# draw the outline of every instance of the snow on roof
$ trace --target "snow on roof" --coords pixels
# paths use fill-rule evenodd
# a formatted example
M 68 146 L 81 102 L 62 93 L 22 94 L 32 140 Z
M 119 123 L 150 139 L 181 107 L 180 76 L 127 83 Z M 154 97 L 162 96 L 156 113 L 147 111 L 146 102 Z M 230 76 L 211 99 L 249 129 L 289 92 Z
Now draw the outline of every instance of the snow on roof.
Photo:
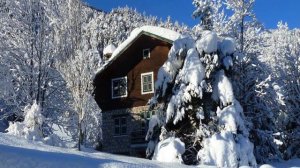
M 178 38 L 179 38 L 180 34 L 172 30 L 160 27 L 154 26 L 142 26 L 142 27 L 134 29 L 131 34 L 130 36 L 135 35 L 133 34 L 137 34 L 143 31 L 146 32 L 150 33 L 157 36 L 162 37 L 169 40 L 174 41 Z
M 112 54 L 116 49 L 116 48 L 114 44 L 109 44 L 109 45 L 105 47 L 103 51 L 103 55 Z
M 97 73 L 100 73 L 117 58 L 139 37 L 143 34 L 145 34 L 159 38 L 170 43 L 171 43 L 177 39 L 180 35 L 180 33 L 178 33 L 172 30 L 160 27 L 152 26 L 143 26 L 133 30 L 128 38 L 115 49 L 110 58 L 100 69 Z

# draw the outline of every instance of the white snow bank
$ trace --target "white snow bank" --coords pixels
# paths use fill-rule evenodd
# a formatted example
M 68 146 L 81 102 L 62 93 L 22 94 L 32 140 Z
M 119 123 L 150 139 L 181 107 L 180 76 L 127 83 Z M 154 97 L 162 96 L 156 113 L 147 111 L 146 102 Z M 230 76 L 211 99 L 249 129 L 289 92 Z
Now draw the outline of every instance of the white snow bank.
M 174 168 L 189 167 L 184 165 L 173 163 L 163 163 L 155 161 L 145 159 L 109 154 L 92 150 L 93 149 L 87 150 L 86 148 L 86 152 L 78 151 L 75 149 L 69 149 L 50 146 L 40 143 L 34 141 L 30 141 L 16 137 L 11 135 L 0 133 L 0 167 L 11 168 L 29 168 L 52 167 L 75 168 L 94 168 L 98 167 L 105 168 L 133 168 L 137 167 L 150 168 L 166 168 L 170 167 Z
M 300 168 L 300 158 L 296 158 L 298 159 L 292 159 L 287 161 L 279 162 L 275 162 L 261 165 L 260 168 Z
M 113 53 L 116 49 L 115 45 L 113 44 L 109 44 L 109 45 L 105 47 L 103 51 L 103 55 L 112 54 L 113 54 Z
M 81 152 L 71 149 L 62 148 L 50 146 L 38 142 L 30 141 L 13 136 L 8 134 L 0 133 L 0 167 L 11 168 L 27 168 L 50 167 L 78 168 L 93 168 L 97 167 L 112 168 L 122 168 L 141 167 L 145 168 L 149 167 L 154 168 L 166 167 L 178 168 L 191 167 L 180 164 L 156 162 L 156 161 L 131 157 L 116 155 L 99 152 L 92 150 L 85 152 Z M 266 164 L 259 166 L 262 168 L 300 168 L 300 158 L 282 162 L 275 162 Z M 199 167 L 214 167 L 216 166 L 201 165 L 196 166 Z
M 204 148 L 199 151 L 198 154 L 198 159 L 200 160 L 201 164 L 215 165 L 218 167 L 236 167 L 238 166 L 237 159 L 237 154 L 235 148 L 236 148 L 235 143 L 233 137 L 231 133 L 225 132 L 224 131 L 219 134 L 215 134 L 210 138 L 204 140 L 203 144 Z
M 218 167 L 230 167 L 247 166 L 251 166 L 256 167 L 256 163 L 254 155 L 252 154 L 253 148 L 253 146 L 249 140 L 243 136 L 237 137 L 238 141 L 237 143 L 232 133 L 224 131 L 220 131 L 222 132 L 214 135 L 210 138 L 205 139 L 203 143 L 204 148 L 199 151 L 198 153 L 198 157 L 202 165 L 203 164 L 211 165 L 215 165 Z M 240 158 L 237 157 L 240 156 Z
M 185 145 L 179 138 L 171 137 L 159 142 L 157 145 L 152 159 L 155 160 L 162 162 L 179 163 L 181 163 L 181 155 L 184 153 L 185 149 Z
M 23 122 L 11 122 L 9 123 L 9 127 L 7 128 L 8 134 L 10 134 L 18 136 L 23 137 L 30 140 L 38 140 L 42 139 L 43 136 L 41 128 L 42 125 L 44 120 L 44 117 L 42 116 L 40 106 L 35 102 L 34 101 L 33 105 L 29 105 L 24 108 L 24 111 L 25 117 Z
M 25 116 L 23 122 L 11 122 L 9 123 L 9 127 L 7 129 L 7 134 L 13 135 L 30 140 L 38 141 L 43 142 L 49 145 L 65 147 L 66 143 L 62 141 L 60 137 L 54 134 L 50 135 L 47 137 L 43 137 L 42 127 L 44 120 L 44 118 L 41 112 L 40 106 L 35 102 L 34 101 L 33 105 L 28 105 L 24 108 L 24 112 Z
M 211 31 L 204 31 L 202 35 L 202 37 L 201 39 L 197 41 L 196 46 L 196 47 L 201 54 L 203 50 L 205 53 L 209 53 L 216 52 L 218 47 L 218 37 L 216 33 Z

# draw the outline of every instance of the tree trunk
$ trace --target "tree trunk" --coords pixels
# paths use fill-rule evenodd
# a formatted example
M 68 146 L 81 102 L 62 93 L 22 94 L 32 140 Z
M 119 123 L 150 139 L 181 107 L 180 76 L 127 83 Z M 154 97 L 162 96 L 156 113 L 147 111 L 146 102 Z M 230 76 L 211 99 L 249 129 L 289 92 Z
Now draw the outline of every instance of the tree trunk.
M 81 126 L 81 122 L 79 119 L 78 126 L 78 150 L 81 151 L 81 147 L 82 137 L 82 131 Z

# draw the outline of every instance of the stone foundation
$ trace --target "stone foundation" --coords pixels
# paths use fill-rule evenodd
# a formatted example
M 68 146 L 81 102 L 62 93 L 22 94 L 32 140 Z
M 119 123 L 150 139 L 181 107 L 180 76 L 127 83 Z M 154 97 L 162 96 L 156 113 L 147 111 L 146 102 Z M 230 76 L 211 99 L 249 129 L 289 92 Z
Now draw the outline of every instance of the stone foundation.
M 129 109 L 120 109 L 108 111 L 103 111 L 102 115 L 103 119 L 102 118 L 103 125 L 102 129 L 103 133 L 103 151 L 111 153 L 128 155 L 141 157 L 145 157 L 145 152 L 147 144 L 144 139 L 146 134 L 147 124 L 145 117 L 144 112 L 148 110 L 148 106 L 139 106 L 141 107 L 136 107 Z M 126 123 L 127 127 L 125 135 L 115 135 L 115 118 L 121 118 L 119 117 L 126 118 Z

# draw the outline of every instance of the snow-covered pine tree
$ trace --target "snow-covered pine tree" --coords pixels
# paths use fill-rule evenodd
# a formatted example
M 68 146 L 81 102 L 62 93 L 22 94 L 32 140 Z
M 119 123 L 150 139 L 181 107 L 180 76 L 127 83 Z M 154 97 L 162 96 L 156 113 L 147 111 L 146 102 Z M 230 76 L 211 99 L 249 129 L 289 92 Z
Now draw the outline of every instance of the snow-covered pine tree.
M 205 30 L 212 30 L 213 28 L 213 23 L 214 17 L 216 13 L 219 9 L 220 8 L 221 2 L 220 0 L 193 0 L 193 4 L 196 8 L 196 9 L 193 13 L 193 17 L 195 18 L 199 18 L 200 20 L 200 24 L 203 28 Z
M 155 95 L 150 101 L 150 108 L 157 107 L 157 114 L 149 126 L 148 134 L 146 138 L 150 140 L 148 152 L 154 151 L 150 147 L 157 142 L 167 139 L 168 135 L 175 135 L 169 132 L 174 130 L 176 136 L 180 138 L 185 144 L 186 152 L 183 156 L 183 160 L 189 164 L 195 164 L 198 157 L 200 163 L 207 164 L 216 165 L 220 167 L 236 167 L 246 165 L 256 167 L 256 162 L 253 153 L 253 146 L 248 137 L 249 133 L 244 123 L 244 117 L 242 108 L 238 101 L 234 98 L 233 88 L 229 79 L 226 75 L 227 71 L 233 64 L 233 58 L 235 45 L 233 39 L 226 37 L 218 37 L 213 31 L 204 31 L 201 38 L 195 42 L 191 37 L 182 37 L 174 42 L 173 46 L 170 51 L 168 59 L 160 69 L 158 75 L 158 79 L 155 84 Z M 161 126 L 170 133 L 163 131 L 159 138 L 158 133 Z M 154 157 L 156 156 L 160 149 L 155 149 Z M 199 154 L 193 155 L 192 150 Z
M 169 53 L 168 59 L 158 72 L 158 79 L 155 84 L 155 96 L 149 101 L 150 109 L 157 109 L 157 114 L 151 119 L 148 132 L 146 138 L 149 142 L 147 153 L 150 157 L 153 151 L 155 160 L 164 146 L 160 143 L 163 143 L 171 137 L 177 136 L 185 143 L 186 151 L 181 155 L 183 160 L 186 164 L 198 164 L 196 163 L 215 165 L 219 167 L 228 167 L 251 166 L 256 167 L 256 161 L 253 152 L 253 144 L 248 140 L 249 132 L 245 125 L 243 110 L 239 102 L 235 99 L 233 89 L 230 80 L 227 76 L 233 64 L 235 52 L 235 43 L 233 39 L 226 37 L 218 37 L 216 33 L 207 29 L 201 33 L 200 37 L 195 41 L 190 37 L 182 37 L 175 41 Z M 212 22 L 200 22 L 208 29 Z M 197 12 L 201 11 L 202 7 L 198 7 Z M 155 150 L 153 148 L 158 141 Z

